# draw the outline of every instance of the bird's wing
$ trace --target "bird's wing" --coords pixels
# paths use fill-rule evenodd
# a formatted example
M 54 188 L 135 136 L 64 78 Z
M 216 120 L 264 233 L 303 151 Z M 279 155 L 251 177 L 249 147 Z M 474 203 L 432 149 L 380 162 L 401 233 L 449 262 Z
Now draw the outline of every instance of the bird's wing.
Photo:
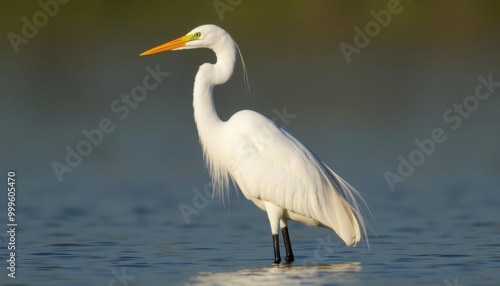
M 247 122 L 238 124 L 240 126 L 251 126 L 240 130 L 237 136 L 233 138 L 232 162 L 229 172 L 245 194 L 256 200 L 266 201 L 289 211 L 318 221 L 322 225 L 332 229 L 344 240 L 347 245 L 354 245 L 361 240 L 360 223 L 364 231 L 364 224 L 356 201 L 357 191 L 336 174 L 313 153 L 293 136 L 270 120 L 257 113 L 249 113 L 238 120 Z

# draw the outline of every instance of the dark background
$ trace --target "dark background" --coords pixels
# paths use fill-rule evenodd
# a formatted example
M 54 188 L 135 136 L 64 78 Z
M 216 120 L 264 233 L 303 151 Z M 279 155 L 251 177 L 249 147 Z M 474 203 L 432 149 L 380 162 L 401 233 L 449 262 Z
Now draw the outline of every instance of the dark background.
M 203 23 L 214 23 L 226 29 L 239 44 L 247 63 L 253 100 L 245 93 L 240 66 L 231 81 L 214 92 L 220 117 L 226 119 L 239 109 L 250 108 L 272 117 L 272 109 L 286 106 L 289 112 L 298 115 L 297 120 L 286 127 L 320 154 L 346 168 L 356 168 L 362 178 L 371 181 L 384 179 L 379 174 L 398 165 L 397 155 L 406 155 L 414 148 L 413 139 L 429 137 L 432 129 L 443 126 L 442 113 L 474 92 L 478 75 L 498 77 L 499 6 L 496 1 L 413 2 L 401 1 L 403 12 L 392 16 L 391 22 L 348 64 L 339 47 L 341 41 L 353 45 L 354 27 L 362 27 L 373 19 L 369 11 L 386 9 L 387 1 L 362 1 L 355 4 L 341 1 L 299 1 L 275 2 L 243 1 L 231 11 L 224 12 L 222 22 L 211 1 L 146 2 L 117 1 L 71 2 L 61 6 L 59 11 L 27 44 L 20 44 L 17 55 L 6 36 L 2 48 L 2 94 L 1 115 L 2 169 L 15 169 L 22 175 L 26 193 L 38 188 L 65 188 L 58 182 L 50 165 L 54 161 L 62 162 L 66 154 L 65 145 L 75 146 L 83 137 L 81 130 L 96 128 L 101 117 L 111 118 L 118 126 L 73 173 L 64 175 L 65 185 L 93 179 L 89 176 L 96 164 L 107 170 L 106 176 L 110 181 L 131 180 L 139 182 L 155 180 L 175 182 L 189 189 L 193 181 L 204 180 L 196 132 L 192 118 L 192 84 L 198 64 L 215 58 L 209 50 L 170 53 L 145 58 L 137 57 L 140 52 L 181 35 Z M 408 182 L 413 186 L 421 179 L 450 181 L 448 176 L 465 177 L 459 169 L 466 168 L 484 180 L 492 178 L 498 168 L 497 97 L 494 93 L 464 124 Z M 120 123 L 110 108 L 112 102 L 141 82 L 146 66 L 158 65 L 171 76 Z M 3 10 L 1 29 L 5 35 L 11 32 L 21 35 L 22 17 L 30 18 L 42 8 L 35 2 L 23 1 Z M 315 129 L 314 125 L 323 125 L 326 129 Z M 364 173 L 376 174 L 368 179 Z
M 243 53 L 249 75 L 252 97 L 246 94 L 240 62 L 230 82 L 214 90 L 218 114 L 225 120 L 240 109 L 252 109 L 270 117 L 276 116 L 272 109 L 286 110 L 297 116 L 284 126 L 365 195 L 376 221 L 370 220 L 375 233 L 380 236 L 387 232 L 384 220 L 397 216 L 448 222 L 443 214 L 459 209 L 471 215 L 484 213 L 481 205 L 498 206 L 500 200 L 498 191 L 500 164 L 499 100 L 500 88 L 485 100 L 456 131 L 442 117 L 444 112 L 474 93 L 480 75 L 500 81 L 499 1 L 401 1 L 402 10 L 348 63 L 338 45 L 343 42 L 354 45 L 355 27 L 363 28 L 373 17 L 369 11 L 387 9 L 387 1 L 243 1 L 220 17 L 212 1 L 72 1 L 59 7 L 59 11 L 26 43 L 20 44 L 17 54 L 9 40 L 9 33 L 22 34 L 23 16 L 31 21 L 41 7 L 36 1 L 4 2 L 1 14 L 0 34 L 4 36 L 0 51 L 1 102 L 0 107 L 0 175 L 5 177 L 8 170 L 17 171 L 19 214 L 24 229 L 41 227 L 48 229 L 66 216 L 94 214 L 93 226 L 109 220 L 127 221 L 143 211 L 152 214 L 161 210 L 164 222 L 185 225 L 177 206 L 184 203 L 192 206 L 193 188 L 202 189 L 210 181 L 204 165 L 192 114 L 192 85 L 198 65 L 216 59 L 210 50 L 178 51 L 140 58 L 138 53 L 183 35 L 197 26 L 209 23 L 221 26 L 231 34 Z M 417 148 L 413 140 L 429 138 L 434 128 L 442 128 L 448 136 L 413 174 L 391 191 L 384 177 L 386 170 L 397 174 L 398 156 L 406 157 Z M 65 164 L 66 146 L 74 148 L 84 137 L 81 131 L 97 128 L 101 118 L 110 118 L 116 127 L 81 163 L 59 181 L 51 165 L 55 161 Z M 147 65 L 171 74 L 122 120 L 109 108 L 112 102 L 142 82 Z M 216 199 L 207 208 L 221 209 L 238 217 L 238 212 L 245 212 L 267 231 L 267 218 L 241 196 L 232 195 L 230 206 L 224 206 Z M 72 223 L 72 242 L 88 229 L 84 220 Z M 212 219 L 203 213 L 191 218 L 193 222 L 223 223 L 227 216 Z M 487 221 L 498 227 L 498 211 L 492 211 Z M 1 217 L 5 218 L 6 195 L 1 195 Z M 151 231 L 159 226 L 151 224 L 141 231 Z

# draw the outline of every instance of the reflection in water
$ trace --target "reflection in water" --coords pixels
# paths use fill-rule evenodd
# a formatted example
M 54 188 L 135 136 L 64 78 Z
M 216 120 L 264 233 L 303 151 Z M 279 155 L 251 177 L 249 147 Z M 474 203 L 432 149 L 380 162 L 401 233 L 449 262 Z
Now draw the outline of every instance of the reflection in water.
M 333 283 L 352 284 L 360 282 L 357 277 L 351 273 L 361 271 L 361 262 L 346 262 L 348 263 L 327 264 L 308 266 L 302 266 L 284 265 L 258 268 L 244 269 L 233 272 L 220 272 L 216 273 L 210 272 L 200 272 L 197 276 L 192 278 L 189 284 L 196 285 L 285 285 L 320 284 Z

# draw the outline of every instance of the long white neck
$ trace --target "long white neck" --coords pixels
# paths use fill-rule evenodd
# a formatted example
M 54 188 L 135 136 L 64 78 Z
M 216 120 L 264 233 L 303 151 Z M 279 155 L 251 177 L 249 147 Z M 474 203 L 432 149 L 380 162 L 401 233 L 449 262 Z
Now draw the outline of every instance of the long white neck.
M 195 78 L 193 97 L 194 117 L 206 160 L 212 176 L 215 189 L 225 188 L 228 184 L 227 169 L 224 156 L 226 154 L 224 146 L 224 123 L 217 114 L 213 99 L 213 86 L 225 83 L 231 77 L 234 68 L 236 52 L 234 43 L 230 37 L 225 41 L 221 41 L 217 46 L 212 47 L 217 57 L 217 62 L 213 64 L 206 63 L 201 66 Z

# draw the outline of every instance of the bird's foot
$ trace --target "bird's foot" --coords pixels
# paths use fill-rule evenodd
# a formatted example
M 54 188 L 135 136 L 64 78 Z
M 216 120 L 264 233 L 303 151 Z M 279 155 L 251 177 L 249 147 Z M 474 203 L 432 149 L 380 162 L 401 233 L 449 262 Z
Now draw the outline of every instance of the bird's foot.
M 294 258 L 293 254 L 285 257 L 285 262 L 288 264 L 292 263 L 293 261 L 294 263 Z

